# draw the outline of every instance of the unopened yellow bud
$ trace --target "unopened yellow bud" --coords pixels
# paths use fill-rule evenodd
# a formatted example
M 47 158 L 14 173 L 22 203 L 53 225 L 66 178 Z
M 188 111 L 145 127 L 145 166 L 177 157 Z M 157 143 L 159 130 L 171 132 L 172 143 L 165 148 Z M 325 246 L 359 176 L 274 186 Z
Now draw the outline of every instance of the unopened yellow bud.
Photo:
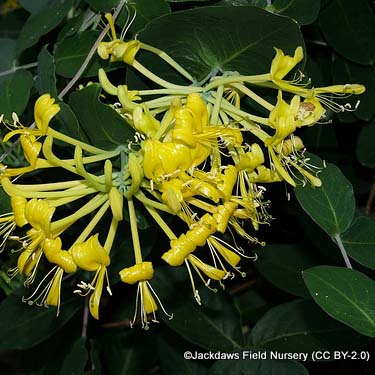
M 118 221 L 122 221 L 123 219 L 123 196 L 118 190 L 115 186 L 110 189 L 109 196 L 109 202 L 113 217 Z

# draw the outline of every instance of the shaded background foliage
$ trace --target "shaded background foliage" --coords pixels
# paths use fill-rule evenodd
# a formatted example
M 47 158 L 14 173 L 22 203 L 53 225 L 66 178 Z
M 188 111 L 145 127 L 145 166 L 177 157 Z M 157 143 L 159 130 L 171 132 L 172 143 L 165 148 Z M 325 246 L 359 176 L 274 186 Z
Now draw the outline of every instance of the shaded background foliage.
M 215 294 L 201 290 L 203 306 L 199 307 L 193 299 L 185 271 L 159 267 L 154 284 L 169 311 L 174 312 L 174 320 L 168 320 L 160 313 L 160 323 L 146 332 L 128 326 L 134 307 L 134 289 L 121 285 L 114 286 L 114 298 L 104 301 L 103 319 L 98 322 L 89 321 L 87 334 L 82 335 L 84 299 L 63 297 L 62 314 L 56 319 L 55 310 L 27 306 L 20 301 L 22 280 L 8 280 L 6 273 L 10 259 L 3 257 L 0 269 L 1 302 L 0 309 L 0 374 L 202 374 L 215 375 L 227 373 L 278 374 L 306 374 L 324 370 L 331 373 L 370 373 L 369 363 L 364 360 L 311 362 L 281 361 L 188 361 L 183 359 L 183 351 L 207 351 L 276 350 L 280 352 L 311 353 L 316 350 L 373 351 L 375 331 L 375 285 L 373 280 L 375 263 L 374 183 L 375 95 L 375 37 L 374 4 L 366 0 L 274 0 L 270 6 L 265 0 L 169 0 L 134 0 L 138 15 L 128 33 L 165 50 L 190 71 L 198 82 L 218 66 L 244 74 L 262 72 L 272 59 L 274 45 L 291 54 L 297 45 L 304 45 L 307 53 L 305 72 L 317 86 L 351 82 L 364 84 L 367 89 L 356 112 L 328 113 L 332 123 L 304 129 L 299 133 L 309 151 L 328 162 L 321 175 L 323 188 L 298 187 L 295 192 L 283 185 L 268 188 L 267 193 L 271 201 L 272 227 L 261 229 L 259 236 L 268 246 L 248 249 L 256 252 L 259 258 L 255 263 L 241 262 L 248 277 L 231 281 L 225 290 Z M 75 74 L 99 34 L 95 12 L 109 11 L 118 4 L 118 0 L 20 0 L 21 7 L 9 10 L 0 0 L 0 112 L 8 119 L 14 111 L 26 121 L 32 117 L 32 103 L 39 94 L 49 92 L 55 96 Z M 74 92 L 63 100 L 56 124 L 71 136 L 90 141 L 100 147 L 111 147 L 113 140 L 126 140 L 130 135 L 119 129 L 119 117 L 104 104 L 98 104 L 99 87 L 94 85 L 84 91 Z M 150 240 L 143 245 L 144 253 L 156 262 L 167 243 L 143 217 L 140 222 Z M 84 73 L 82 82 L 94 81 L 99 67 L 103 67 L 116 77 L 125 72 L 95 56 Z M 158 74 L 170 80 L 181 80 L 162 65 L 140 54 L 140 60 Z M 131 88 L 150 85 L 129 69 L 126 80 Z M 346 269 L 338 245 L 344 244 L 354 269 Z M 16 166 L 22 163 L 21 153 L 15 148 L 11 162 Z M 7 212 L 10 204 L 0 195 L 1 212 Z M 126 239 L 118 241 L 117 248 L 128 249 L 131 245 Z M 127 14 L 123 11 L 117 21 L 119 28 L 125 24 Z M 112 261 L 111 278 L 117 278 L 116 258 Z M 240 46 L 254 45 L 237 58 Z M 358 98 L 348 98 L 354 108 Z M 313 160 L 322 166 L 322 161 L 312 155 Z M 109 140 L 107 133 L 116 135 Z M 120 261 L 122 252 L 115 255 Z

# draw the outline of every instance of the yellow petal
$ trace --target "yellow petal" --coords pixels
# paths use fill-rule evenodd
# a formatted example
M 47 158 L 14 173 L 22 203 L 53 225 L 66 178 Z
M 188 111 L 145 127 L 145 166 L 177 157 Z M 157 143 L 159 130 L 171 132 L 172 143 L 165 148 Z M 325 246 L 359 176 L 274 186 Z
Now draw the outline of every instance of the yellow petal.
M 157 311 L 157 306 L 153 296 L 146 282 L 141 282 L 141 288 L 143 307 L 144 311 L 148 314 L 155 313 L 153 312 Z
M 134 284 L 140 281 L 143 281 L 152 279 L 154 274 L 153 266 L 151 262 L 141 262 L 131 267 L 125 268 L 119 272 L 120 277 L 123 282 L 129 284 Z
M 216 280 L 222 280 L 225 276 L 228 273 L 223 270 L 219 269 L 218 269 L 203 262 L 193 255 L 189 255 L 188 260 L 196 267 L 211 279 Z

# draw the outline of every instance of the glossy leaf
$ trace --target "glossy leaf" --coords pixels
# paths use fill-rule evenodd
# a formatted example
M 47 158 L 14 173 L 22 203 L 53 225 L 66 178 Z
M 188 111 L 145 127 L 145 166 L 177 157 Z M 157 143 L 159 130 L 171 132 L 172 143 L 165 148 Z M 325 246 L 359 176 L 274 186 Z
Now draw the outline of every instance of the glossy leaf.
M 236 305 L 241 315 L 242 321 L 246 322 L 249 321 L 254 322 L 258 320 L 272 305 L 267 298 L 267 296 L 262 294 L 256 290 L 251 289 L 238 296 L 234 297 Z
M 170 13 L 170 8 L 168 4 L 165 0 L 154 0 L 151 2 L 148 0 L 132 0 L 130 8 L 130 17 L 132 17 L 135 9 L 136 11 L 136 17 L 133 22 L 129 28 L 129 33 L 134 34 L 145 26 L 149 22 L 154 19 L 163 15 Z M 116 22 L 120 27 L 126 27 L 125 23 L 126 23 L 129 13 L 125 6 L 119 15 L 119 16 Z
M 321 29 L 325 37 L 329 43 L 337 52 L 353 62 L 366 65 L 375 62 L 375 37 L 374 16 L 367 0 L 359 0 L 354 2 L 351 0 L 331 0 L 321 11 L 319 20 Z
M 61 365 L 60 374 L 80 375 L 84 374 L 84 370 L 86 363 L 88 359 L 88 354 L 85 346 L 86 344 L 86 337 L 80 337 L 73 343 L 63 361 Z
M 25 109 L 29 101 L 30 91 L 33 84 L 33 79 L 32 75 L 29 71 L 23 70 L 19 70 L 14 73 L 10 75 L 0 78 L 0 114 L 4 114 L 4 118 L 12 122 L 12 113 L 15 112 L 19 116 L 21 116 Z
M 16 40 L 12 39 L 4 38 L 0 38 L 0 48 L 1 52 L 0 57 L 0 75 L 1 77 L 1 73 L 12 68 L 15 63 L 15 58 Z
M 45 8 L 52 7 L 55 2 L 55 0 L 21 0 L 19 1 L 23 8 L 27 10 L 29 12 L 35 14 L 33 13 L 38 13 L 44 9 Z
M 345 121 L 347 115 L 361 120 L 368 121 L 372 118 L 375 113 L 375 108 L 373 104 L 373 99 L 375 95 L 375 71 L 373 67 L 369 66 L 362 66 L 351 62 L 337 56 L 333 64 L 333 79 L 335 82 L 350 83 L 358 83 L 366 86 L 366 91 L 361 96 L 354 95 L 349 98 L 345 98 L 342 102 L 342 104 L 350 103 L 353 109 L 359 107 L 353 112 L 347 112 L 337 113 L 340 120 Z
M 375 222 L 371 217 L 361 216 L 356 219 L 353 223 L 341 236 L 344 245 L 346 250 L 351 257 L 361 264 L 371 269 L 375 269 Z
M 71 37 L 67 38 L 56 44 L 56 48 L 54 54 L 56 65 L 56 73 L 64 77 L 70 78 L 74 76 L 80 68 L 90 50 L 94 44 L 99 34 L 99 31 L 88 30 L 79 33 Z M 93 57 L 90 61 L 82 76 L 85 77 L 89 77 L 96 76 L 99 68 L 103 68 L 107 66 L 108 62 L 99 58 L 99 56 L 95 53 Z
M 203 7 L 185 11 L 177 12 L 159 18 L 151 22 L 141 31 L 139 38 L 146 43 L 153 45 L 164 50 L 193 75 L 197 81 L 203 80 L 208 74 L 218 71 L 238 71 L 242 74 L 259 74 L 269 72 L 271 60 L 274 56 L 274 45 L 288 53 L 293 53 L 296 47 L 304 44 L 300 31 L 296 23 L 290 19 L 274 15 L 257 7 L 227 7 Z M 160 63 L 152 54 L 139 54 L 141 61 L 155 73 L 164 77 L 173 78 L 170 67 Z
M 119 4 L 118 0 L 104 0 L 106 1 L 100 0 L 86 0 L 84 1 L 96 10 L 102 12 L 109 12 Z
M 99 99 L 99 95 L 101 89 L 99 84 L 93 84 L 70 95 L 69 104 L 76 116 L 83 130 L 93 145 L 108 150 L 112 150 L 122 144 L 126 145 L 133 135 L 133 131 L 129 124 L 112 108 L 108 105 L 101 103 Z
M 371 123 L 363 127 L 359 135 L 356 147 L 356 152 L 358 160 L 363 166 L 370 168 L 375 169 L 375 151 L 374 144 L 373 140 L 375 139 L 375 119 Z
M 297 352 L 310 354 L 314 351 L 318 350 L 325 351 L 344 349 L 355 349 L 361 347 L 364 343 L 368 342 L 368 338 L 359 334 L 351 329 L 326 315 L 313 301 L 305 300 L 297 300 L 279 305 L 269 310 L 255 325 L 251 331 L 248 340 L 248 345 L 280 352 Z
M 0 215 L 6 213 L 11 212 L 12 210 L 10 203 L 10 199 L 9 197 L 4 191 L 2 187 L 0 187 Z
M 305 251 L 301 248 L 291 244 L 272 244 L 262 248 L 258 248 L 256 252 L 259 258 L 257 260 L 254 264 L 260 273 L 269 281 L 277 287 L 289 293 L 299 296 L 309 296 L 308 290 L 306 288 L 302 279 L 302 271 L 317 264 L 312 255 Z
M 190 343 L 188 347 L 182 345 L 183 341 L 179 338 L 178 342 L 169 343 L 163 339 L 159 339 L 157 347 L 160 360 L 161 370 L 162 368 L 163 375 L 204 375 L 208 372 L 206 368 L 201 361 L 187 360 L 184 357 L 184 352 L 193 350 Z
M 37 89 L 40 95 L 42 95 L 49 92 L 51 96 L 57 98 L 56 82 L 55 71 L 55 66 L 53 57 L 48 51 L 46 46 L 44 46 L 38 56 L 38 73 L 36 83 Z
M 310 293 L 317 304 L 329 315 L 353 328 L 363 334 L 375 338 L 375 282 L 365 275 L 355 270 L 346 268 L 327 266 L 319 266 L 304 271 L 303 276 Z
M 326 168 L 318 175 L 322 182 L 322 186 L 318 188 L 312 187 L 309 185 L 296 187 L 296 196 L 301 206 L 318 225 L 329 234 L 333 236 L 337 235 L 345 231 L 349 226 L 353 218 L 355 207 L 355 203 L 352 186 L 342 173 L 339 168 L 332 164 L 328 164 Z
M 271 374 L 286 375 L 309 375 L 308 370 L 296 361 L 286 360 L 254 360 L 245 359 L 241 360 L 217 360 L 208 371 L 208 375 L 218 375 L 235 374 L 267 375 Z
M 268 5 L 266 0 L 222 0 L 219 4 L 227 5 L 232 6 L 239 6 L 252 5 L 260 7 L 269 11 L 273 13 L 293 18 L 301 25 L 306 25 L 311 23 L 316 20 L 318 16 L 320 8 L 320 0 L 309 1 L 301 0 L 274 0 L 271 5 Z
M 25 349 L 30 348 L 45 340 L 66 324 L 79 309 L 82 305 L 80 300 L 75 297 L 62 301 L 60 309 L 62 310 L 57 318 L 55 308 L 48 308 L 35 306 L 31 307 L 21 301 L 23 289 L 6 298 L 0 305 L 0 318 L 2 322 L 11 322 L 11 324 L 2 324 L 0 328 L 0 349 L 6 350 L 17 349 Z
M 21 31 L 17 44 L 17 51 L 19 54 L 26 49 L 36 44 L 41 37 L 57 27 L 77 1 L 75 0 L 55 0 L 49 4 L 49 6 L 44 8 L 39 12 L 31 15 L 24 25 Z
M 161 316 L 167 326 L 175 331 L 187 340 L 208 350 L 216 350 L 229 351 L 240 348 L 242 342 L 242 338 L 239 313 L 234 306 L 232 301 L 221 293 L 207 293 L 204 291 L 200 291 L 202 298 L 202 306 L 199 306 L 192 298 L 181 300 L 179 304 L 173 308 L 174 317 L 170 320 L 162 315 Z

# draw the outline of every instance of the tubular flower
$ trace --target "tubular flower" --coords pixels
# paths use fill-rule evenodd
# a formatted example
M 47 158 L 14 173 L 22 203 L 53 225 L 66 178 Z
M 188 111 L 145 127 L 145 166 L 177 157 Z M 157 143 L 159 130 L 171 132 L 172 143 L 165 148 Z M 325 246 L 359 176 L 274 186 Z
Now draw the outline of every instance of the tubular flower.
M 99 319 L 99 306 L 105 278 L 107 282 L 107 292 L 111 295 L 110 285 L 108 280 L 107 267 L 110 263 L 110 259 L 108 254 L 104 248 L 100 244 L 98 238 L 99 234 L 92 235 L 86 242 L 73 245 L 70 250 L 74 263 L 83 270 L 95 272 L 92 282 L 88 284 L 83 281 L 77 286 L 82 289 L 78 289 L 74 292 L 84 296 L 92 292 L 89 302 L 89 307 L 91 315 L 96 319 Z
M 121 279 L 124 283 L 132 285 L 138 283 L 135 313 L 131 325 L 134 325 L 139 311 L 142 328 L 148 329 L 148 315 L 152 314 L 152 322 L 158 322 L 156 316 L 157 307 L 156 300 L 166 315 L 171 319 L 172 315 L 168 314 L 165 310 L 159 298 L 151 286 L 149 282 L 153 277 L 154 271 L 152 263 L 143 261 L 134 265 L 134 266 L 122 269 L 119 273 Z
M 57 104 L 55 104 L 55 99 L 48 94 L 45 94 L 40 97 L 37 100 L 34 107 L 34 116 L 37 129 L 33 129 L 27 128 L 20 124 L 18 117 L 14 115 L 14 122 L 13 126 L 17 129 L 7 133 L 3 139 L 3 143 L 7 141 L 15 135 L 18 134 L 31 137 L 29 140 L 24 140 L 26 147 L 30 147 L 30 143 L 35 143 L 35 137 L 37 136 L 46 135 L 48 131 L 50 121 L 60 110 L 60 106 Z M 33 147 L 39 147 L 34 144 Z M 33 153 L 35 154 L 35 150 Z
M 244 275 L 239 266 L 242 257 L 257 260 L 236 244 L 235 236 L 254 244 L 265 245 L 254 235 L 261 225 L 272 223 L 266 189 L 263 184 L 284 181 L 293 187 L 308 183 L 317 188 L 322 184 L 317 174 L 321 168 L 310 164 L 302 139 L 295 135 L 301 127 L 324 123 L 326 110 L 354 110 L 349 104 L 339 105 L 334 100 L 361 93 L 366 89 L 357 83 L 316 88 L 299 73 L 294 79 L 287 78 L 303 59 L 303 47 L 297 47 L 292 57 L 277 48 L 269 73 L 243 76 L 240 72 L 216 71 L 199 84 L 175 59 L 159 49 L 137 40 L 124 41 L 129 23 L 118 37 L 112 15 L 106 15 L 110 30 L 110 39 L 99 43 L 97 51 L 101 58 L 130 65 L 146 80 L 157 86 L 154 90 L 126 86 L 117 74 L 112 84 L 103 69 L 99 70 L 98 77 L 107 105 L 103 119 L 110 110 L 123 122 L 123 133 L 131 139 L 112 139 L 111 126 L 107 132 L 109 142 L 101 142 L 103 148 L 61 133 L 49 125 L 61 108 L 49 94 L 42 95 L 35 103 L 34 112 L 36 128 L 25 128 L 14 113 L 12 125 L 0 118 L 9 131 L 4 142 L 19 134 L 24 156 L 29 165 L 19 168 L 18 150 L 9 156 L 10 163 L 0 164 L 1 186 L 11 201 L 12 210 L 0 217 L 1 250 L 11 241 L 20 243 L 17 265 L 9 274 L 26 274 L 25 286 L 29 286 L 34 280 L 39 264 L 49 270 L 25 302 L 57 307 L 59 313 L 61 288 L 65 273 L 79 285 L 75 293 L 89 297 L 89 311 L 97 320 L 104 286 L 111 295 L 107 269 L 111 262 L 111 249 L 127 232 L 126 227 L 131 233 L 135 264 L 122 269 L 119 274 L 123 283 L 137 286 L 136 307 L 131 326 L 138 319 L 146 330 L 150 321 L 157 321 L 157 314 L 160 309 L 169 317 L 151 285 L 154 272 L 152 263 L 143 260 L 142 241 L 138 228 L 144 224 L 143 214 L 151 217 L 169 240 L 169 249 L 158 255 L 171 267 L 186 266 L 196 301 L 202 303 L 194 279 L 197 275 L 206 287 L 213 290 L 212 279 L 224 288 L 223 281 L 237 274 Z M 190 83 L 186 85 L 171 83 L 147 69 L 135 57 L 140 49 L 161 59 Z M 91 283 L 77 280 L 77 269 L 91 273 Z M 168 225 L 167 215 L 174 215 L 174 221 L 181 221 L 176 234 Z M 103 233 L 103 217 L 110 222 L 108 233 Z M 263 90 L 268 90 L 275 97 L 269 101 Z M 46 168 L 54 168 L 55 173 L 46 173 Z M 223 240 L 233 237 L 233 245 Z M 23 175 L 30 178 L 22 184 Z M 106 238 L 102 245 L 98 238 Z M 292 93 L 288 99 L 284 92 Z

